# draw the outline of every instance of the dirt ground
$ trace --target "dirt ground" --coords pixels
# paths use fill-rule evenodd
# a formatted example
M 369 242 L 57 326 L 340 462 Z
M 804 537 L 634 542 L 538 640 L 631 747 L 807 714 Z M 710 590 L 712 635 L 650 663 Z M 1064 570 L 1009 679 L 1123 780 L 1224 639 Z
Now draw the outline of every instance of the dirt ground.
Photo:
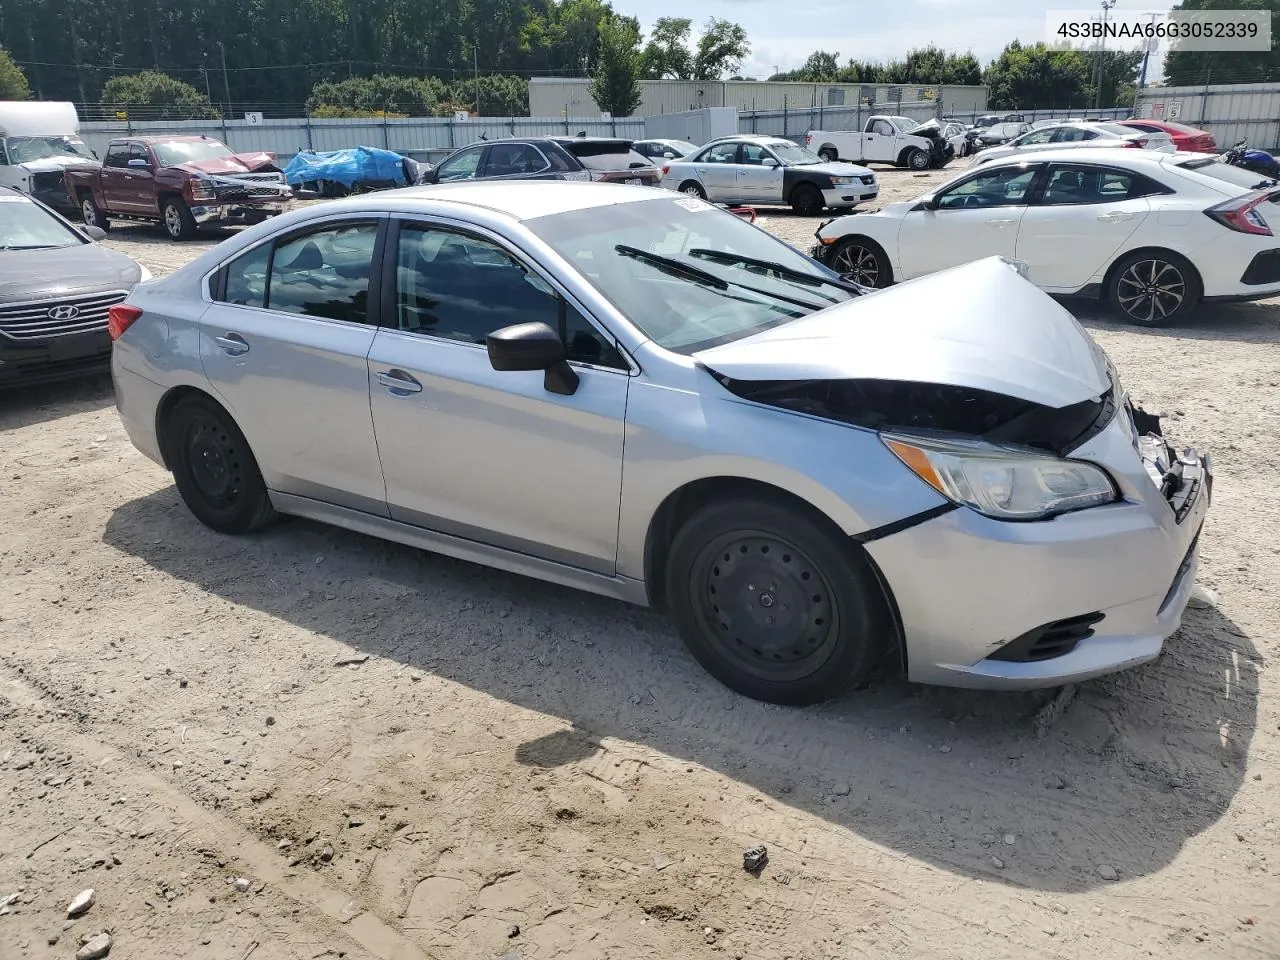
M 134 452 L 117 420 L 106 380 L 0 396 L 0 957 L 73 958 L 83 938 L 109 931 L 113 958 L 233 960 L 551 958 L 975 958 L 1280 957 L 1280 683 L 1265 668 L 1280 651 L 1279 302 L 1210 308 L 1177 330 L 1145 331 L 1114 324 L 1092 304 L 1070 304 L 1115 359 L 1130 390 L 1181 439 L 1213 451 L 1219 475 L 1203 543 L 1202 583 L 1220 595 L 1217 608 L 1191 610 L 1158 663 L 1059 694 L 994 695 L 915 687 L 895 678 L 816 709 L 781 709 L 739 698 L 712 682 L 686 655 L 666 619 L 646 611 L 299 520 L 245 539 L 220 537 L 199 526 L 179 502 L 169 476 Z M 148 227 L 120 228 L 110 242 L 161 273 L 211 241 L 171 245 Z M 807 246 L 816 223 L 776 212 L 765 227 Z M 938 178 L 885 171 L 886 195 L 913 195 Z M 770 861 L 758 878 L 742 870 L 743 849 L 766 843 Z M 68 902 L 90 887 L 97 900 L 80 920 L 67 920 Z

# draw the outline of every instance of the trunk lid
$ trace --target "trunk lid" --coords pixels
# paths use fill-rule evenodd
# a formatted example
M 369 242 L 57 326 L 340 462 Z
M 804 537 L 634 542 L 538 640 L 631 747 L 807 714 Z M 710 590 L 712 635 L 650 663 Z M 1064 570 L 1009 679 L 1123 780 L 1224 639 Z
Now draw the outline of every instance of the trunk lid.
M 694 358 L 708 369 L 734 380 L 759 381 L 812 380 L 876 380 L 930 383 L 988 391 L 1058 409 L 1101 396 L 1110 386 L 1107 358 L 1098 345 L 1068 311 L 1016 273 L 1009 263 L 993 256 L 857 298 L 738 341 L 695 353 Z

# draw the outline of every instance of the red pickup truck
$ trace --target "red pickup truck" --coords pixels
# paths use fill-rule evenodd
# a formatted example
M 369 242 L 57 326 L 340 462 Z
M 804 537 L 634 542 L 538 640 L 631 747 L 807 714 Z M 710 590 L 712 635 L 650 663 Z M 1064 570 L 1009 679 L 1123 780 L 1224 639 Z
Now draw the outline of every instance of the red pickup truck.
M 111 141 L 101 166 L 85 164 L 68 169 L 64 179 L 71 204 L 79 210 L 86 224 L 108 230 L 112 219 L 159 222 L 174 240 L 190 239 L 202 224 L 253 224 L 284 211 L 293 194 L 270 153 L 235 154 L 224 143 L 203 136 L 127 137 Z

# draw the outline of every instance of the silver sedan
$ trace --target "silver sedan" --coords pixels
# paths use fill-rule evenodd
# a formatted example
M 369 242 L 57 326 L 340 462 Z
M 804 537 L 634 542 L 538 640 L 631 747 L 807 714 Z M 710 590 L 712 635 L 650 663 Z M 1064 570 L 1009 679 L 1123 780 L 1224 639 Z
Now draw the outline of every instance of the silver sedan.
M 214 531 L 243 535 L 287 513 L 669 611 L 692 654 L 722 682 L 750 697 L 794 705 L 819 701 L 855 685 L 881 660 L 899 658 L 914 681 L 996 688 L 1046 687 L 1151 661 L 1178 625 L 1191 590 L 1211 479 L 1208 460 L 1166 444 L 1156 419 L 1132 407 L 1103 352 L 1064 309 L 1019 276 L 1016 264 L 992 258 L 870 293 L 760 230 L 698 198 L 602 183 L 472 183 L 372 194 L 294 211 L 233 237 L 168 277 L 140 285 L 110 317 L 118 411 L 136 447 L 172 472 L 181 498 Z

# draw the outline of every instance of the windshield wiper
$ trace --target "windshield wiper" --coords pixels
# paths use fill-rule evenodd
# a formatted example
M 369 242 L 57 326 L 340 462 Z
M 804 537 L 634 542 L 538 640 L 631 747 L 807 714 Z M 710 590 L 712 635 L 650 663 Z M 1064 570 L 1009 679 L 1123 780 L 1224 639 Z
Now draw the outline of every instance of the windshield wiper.
M 618 243 L 614 248 L 617 253 L 648 263 L 664 272 L 722 291 L 728 290 L 730 285 L 764 296 L 800 307 L 810 311 L 817 311 L 823 309 L 823 305 L 791 297 L 772 291 L 735 281 L 728 281 L 698 267 L 692 264 Z
M 828 285 L 859 296 L 867 290 L 860 285 L 841 279 L 833 279 L 803 272 L 772 261 L 758 259 L 732 253 L 701 248 L 696 248 L 689 251 L 690 256 L 728 264 L 740 264 L 774 272 L 783 277 L 810 286 Z
M 37 244 L 33 245 L 12 245 L 0 246 L 0 250 L 14 251 L 25 250 L 52 249 L 58 248 L 62 245 L 52 244 Z

